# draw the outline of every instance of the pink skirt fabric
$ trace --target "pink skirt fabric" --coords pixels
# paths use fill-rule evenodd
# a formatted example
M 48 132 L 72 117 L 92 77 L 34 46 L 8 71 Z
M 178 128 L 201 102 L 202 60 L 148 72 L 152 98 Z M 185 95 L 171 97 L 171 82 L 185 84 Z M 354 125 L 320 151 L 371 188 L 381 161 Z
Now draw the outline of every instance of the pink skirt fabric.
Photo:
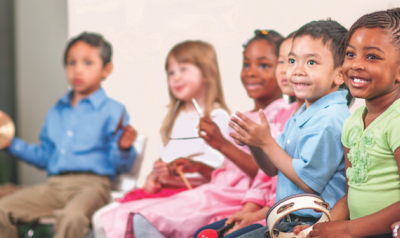
M 228 217 L 242 208 L 242 201 L 251 185 L 253 180 L 233 163 L 226 158 L 223 167 L 213 171 L 211 182 L 200 186 L 194 189 L 181 192 L 169 197 L 144 199 L 123 203 L 116 208 L 102 214 L 101 216 L 103 227 L 108 238 L 134 238 L 132 220 L 133 214 L 138 213 L 142 215 L 160 231 L 165 237 L 180 238 L 185 238 L 190 237 L 201 227 L 208 224 Z M 279 99 L 269 105 L 264 111 L 272 129 L 274 127 L 273 120 L 279 109 L 287 105 L 282 99 Z M 246 114 L 251 120 L 258 121 L 258 112 L 247 112 Z M 239 148 L 248 153 L 249 149 L 245 146 Z
M 144 189 L 143 189 L 139 188 L 141 189 L 136 189 L 129 192 L 125 194 L 123 198 L 117 200 L 118 202 L 123 203 L 129 202 L 131 201 L 149 198 L 155 198 L 168 197 L 187 190 L 187 188 L 177 189 L 161 189 L 161 191 L 157 193 L 153 194 L 150 194 L 144 191 Z

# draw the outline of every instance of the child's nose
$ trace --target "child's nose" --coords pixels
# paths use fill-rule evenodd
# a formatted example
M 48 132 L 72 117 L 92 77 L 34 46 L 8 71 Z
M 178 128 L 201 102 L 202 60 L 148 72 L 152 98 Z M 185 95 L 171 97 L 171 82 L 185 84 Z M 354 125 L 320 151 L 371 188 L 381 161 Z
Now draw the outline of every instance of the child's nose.
M 306 74 L 305 71 L 304 66 L 301 64 L 296 64 L 294 67 L 293 74 L 297 76 L 304 76 Z
M 359 58 L 361 57 L 356 57 L 352 60 L 351 69 L 356 71 L 357 70 L 363 70 L 365 69 L 361 59 Z
M 252 77 L 256 77 L 258 73 L 258 71 L 257 66 L 250 66 L 248 70 L 247 71 L 247 76 Z

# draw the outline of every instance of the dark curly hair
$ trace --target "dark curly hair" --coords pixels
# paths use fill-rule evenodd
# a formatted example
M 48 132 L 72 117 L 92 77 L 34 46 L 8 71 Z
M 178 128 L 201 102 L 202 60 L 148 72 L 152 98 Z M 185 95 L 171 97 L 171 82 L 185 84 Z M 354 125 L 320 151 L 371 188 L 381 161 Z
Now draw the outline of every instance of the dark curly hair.
M 252 42 L 255 41 L 264 40 L 268 42 L 270 44 L 274 46 L 274 50 L 277 57 L 279 54 L 279 48 L 284 39 L 279 33 L 273 30 L 255 30 L 254 33 L 255 34 L 248 42 L 243 45 L 244 49 Z
M 64 63 L 64 67 L 67 63 L 67 59 L 68 53 L 71 47 L 80 41 L 90 45 L 90 46 L 95 47 L 100 49 L 100 56 L 102 60 L 103 64 L 103 68 L 107 63 L 111 62 L 112 54 L 112 48 L 111 44 L 104 39 L 102 35 L 96 33 L 92 33 L 84 32 L 82 33 L 76 37 L 71 39 L 68 43 L 64 52 L 64 57 L 63 59 Z

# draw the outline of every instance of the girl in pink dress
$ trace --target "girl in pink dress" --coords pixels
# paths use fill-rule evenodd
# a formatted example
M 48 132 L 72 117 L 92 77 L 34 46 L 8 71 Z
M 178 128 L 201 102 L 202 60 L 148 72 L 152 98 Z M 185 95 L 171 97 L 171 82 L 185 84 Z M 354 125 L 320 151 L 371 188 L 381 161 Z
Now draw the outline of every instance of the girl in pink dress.
M 200 130 L 199 134 L 209 145 L 218 150 L 226 156 L 222 168 L 211 171 L 206 169 L 201 164 L 185 159 L 179 159 L 172 163 L 175 168 L 179 167 L 185 172 L 198 171 L 206 177 L 211 176 L 211 181 L 194 189 L 182 192 L 171 197 L 140 200 L 122 204 L 117 208 L 106 212 L 101 215 L 103 226 L 108 238 L 127 237 L 145 238 L 150 237 L 175 237 L 180 238 L 191 237 L 199 227 L 229 216 L 242 207 L 242 199 L 251 185 L 253 177 L 257 174 L 258 168 L 245 146 L 238 149 L 231 139 L 226 140 L 208 116 L 200 120 Z M 279 110 L 288 104 L 281 98 L 282 93 L 278 86 L 275 76 L 275 71 L 278 61 L 277 52 L 283 37 L 273 31 L 257 31 L 255 36 L 245 48 L 244 55 L 244 62 L 241 76 L 243 84 L 248 94 L 255 102 L 255 109 L 245 114 L 256 121 L 258 109 L 265 108 L 264 112 L 272 126 L 275 117 Z M 277 129 L 275 136 L 279 134 Z
M 214 229 L 216 230 L 222 228 L 225 224 L 229 224 L 235 221 L 235 226 L 225 234 L 224 238 L 233 238 L 244 234 L 252 230 L 265 226 L 265 218 L 270 208 L 275 202 L 275 194 L 276 190 L 277 176 L 271 177 L 267 176 L 262 170 L 259 170 L 250 189 L 246 193 L 242 201 L 242 207 L 228 218 L 203 227 L 198 230 L 194 236 L 196 238 L 201 231 L 207 229 Z M 291 47 L 294 33 L 291 33 L 282 43 L 279 49 L 279 53 L 278 64 L 275 73 L 278 84 L 283 93 L 291 97 L 295 98 L 296 101 L 280 109 L 276 114 L 273 121 L 274 127 L 272 131 L 274 137 L 282 131 L 287 120 L 300 108 L 305 101 L 294 97 L 294 92 L 292 85 L 287 79 L 286 72 L 288 61 L 288 57 Z M 257 120 L 255 115 L 253 115 L 252 120 Z

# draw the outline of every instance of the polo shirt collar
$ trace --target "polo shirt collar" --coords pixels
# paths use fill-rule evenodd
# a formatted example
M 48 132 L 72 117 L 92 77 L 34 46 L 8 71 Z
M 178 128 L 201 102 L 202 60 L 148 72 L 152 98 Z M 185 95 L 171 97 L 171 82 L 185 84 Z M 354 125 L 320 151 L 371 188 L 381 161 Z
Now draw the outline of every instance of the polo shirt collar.
M 99 88 L 97 91 L 93 92 L 90 96 L 82 100 L 86 100 L 96 109 L 98 109 L 103 103 L 107 98 L 107 96 L 103 88 Z M 58 105 L 58 106 L 63 107 L 61 106 L 71 105 L 71 100 L 73 91 L 71 91 L 67 93 L 59 100 Z
M 296 125 L 300 127 L 304 125 L 316 112 L 331 105 L 336 104 L 347 104 L 347 100 L 346 98 L 348 91 L 343 89 L 339 89 L 339 91 L 336 91 L 329 94 L 319 99 L 310 106 L 310 107 L 306 109 L 306 107 L 305 102 L 296 114 L 295 118 L 294 118 L 296 122 Z

